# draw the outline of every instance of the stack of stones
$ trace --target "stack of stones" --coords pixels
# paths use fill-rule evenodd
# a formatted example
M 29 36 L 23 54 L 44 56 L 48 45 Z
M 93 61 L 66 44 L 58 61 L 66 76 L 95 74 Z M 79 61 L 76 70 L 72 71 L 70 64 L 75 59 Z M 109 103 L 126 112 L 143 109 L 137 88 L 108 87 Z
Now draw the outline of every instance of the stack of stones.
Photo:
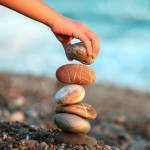
M 90 105 L 86 103 L 84 103 L 80 102 L 84 99 L 85 95 L 85 91 L 82 85 L 90 85 L 94 83 L 96 79 L 96 74 L 94 70 L 87 66 L 82 64 L 66 64 L 68 65 L 61 66 L 56 72 L 56 76 L 59 81 L 64 84 L 70 84 L 63 87 L 59 90 L 57 92 L 55 96 L 55 100 L 59 105 L 56 109 L 56 113 L 54 117 L 54 120 L 55 124 L 63 131 L 56 134 L 55 139 L 58 143 L 75 144 L 79 144 L 96 145 L 97 141 L 93 138 L 86 135 L 90 130 L 91 128 L 90 124 L 88 121 L 96 118 L 97 114 L 94 108 Z M 66 51 L 68 56 L 81 62 L 85 64 L 88 64 L 93 63 L 94 59 L 90 56 L 87 56 L 85 47 L 83 43 L 78 43 L 68 47 Z

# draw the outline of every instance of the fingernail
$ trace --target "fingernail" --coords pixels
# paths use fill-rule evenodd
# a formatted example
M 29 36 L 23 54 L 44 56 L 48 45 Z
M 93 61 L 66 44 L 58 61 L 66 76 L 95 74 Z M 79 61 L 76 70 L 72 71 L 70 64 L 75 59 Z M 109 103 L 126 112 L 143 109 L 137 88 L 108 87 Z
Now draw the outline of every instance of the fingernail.
M 88 48 L 87 53 L 88 55 L 92 55 L 92 50 L 89 50 Z
M 67 57 L 69 61 L 72 61 L 73 59 L 69 57 Z
M 92 54 L 92 52 L 88 52 L 88 55 L 91 56 Z

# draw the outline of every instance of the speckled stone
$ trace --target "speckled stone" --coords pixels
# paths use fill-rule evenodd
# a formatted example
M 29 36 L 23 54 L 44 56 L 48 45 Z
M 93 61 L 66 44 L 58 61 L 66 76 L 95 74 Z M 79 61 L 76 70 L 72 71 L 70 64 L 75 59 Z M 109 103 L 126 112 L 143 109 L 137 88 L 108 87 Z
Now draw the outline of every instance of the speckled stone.
M 77 133 L 85 134 L 90 131 L 91 127 L 88 121 L 87 120 L 73 114 L 63 113 L 57 113 L 59 114 L 55 114 L 54 117 L 54 121 L 57 126 L 64 131 L 68 132 Z
M 97 140 L 92 137 L 87 136 L 87 135 L 80 134 L 68 133 L 64 132 L 60 132 L 56 134 L 55 137 L 56 142 L 59 144 L 63 143 L 75 145 L 76 143 L 76 145 L 79 144 L 91 145 L 95 145 L 97 144 Z
M 88 65 L 93 63 L 94 61 L 94 57 L 92 56 L 87 55 L 86 48 L 83 42 L 78 42 L 80 43 L 77 43 L 70 45 L 66 48 L 66 52 L 67 56 L 68 56 L 73 59 L 77 60 L 84 64 Z
M 56 109 L 56 113 L 69 113 L 77 115 L 87 119 L 95 119 L 97 115 L 96 111 L 95 110 L 91 105 L 84 103 L 78 103 L 76 104 L 64 106 L 58 106 Z
M 91 68 L 85 65 L 79 64 L 66 64 L 68 65 L 64 65 L 57 69 L 56 74 L 57 79 L 61 82 L 65 84 L 72 84 L 85 85 L 89 85 L 93 84 L 96 80 L 96 75 L 95 71 Z
M 80 85 L 72 84 L 74 85 L 69 85 L 65 86 L 58 90 L 56 94 L 55 95 L 55 101 L 60 104 L 63 105 L 67 105 L 74 104 L 78 102 L 82 101 L 85 95 L 85 91 L 83 87 Z

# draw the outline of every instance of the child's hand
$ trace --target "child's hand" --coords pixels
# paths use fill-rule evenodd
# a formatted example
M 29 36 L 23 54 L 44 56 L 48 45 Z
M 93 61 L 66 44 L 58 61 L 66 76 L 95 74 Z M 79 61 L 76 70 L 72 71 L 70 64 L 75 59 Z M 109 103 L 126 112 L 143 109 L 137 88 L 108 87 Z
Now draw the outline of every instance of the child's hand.
M 71 44 L 71 40 L 74 38 L 81 40 L 85 45 L 87 49 L 87 53 L 88 55 L 92 55 L 94 58 L 98 55 L 99 49 L 99 39 L 97 35 L 93 32 L 86 26 L 83 24 L 79 22 L 77 22 L 62 16 L 60 16 L 55 20 L 51 26 L 51 29 L 57 38 L 62 44 L 64 47 L 65 50 L 67 46 Z M 70 60 L 71 60 L 71 58 L 67 58 Z
M 37 0 L 0 0 L 0 4 L 18 12 L 26 16 L 43 23 L 50 27 L 59 41 L 61 42 L 64 47 L 64 49 L 69 45 L 71 44 L 71 40 L 74 38 L 76 38 L 82 41 L 85 45 L 87 50 L 87 54 L 92 56 L 95 57 L 98 55 L 99 49 L 99 39 L 96 34 L 83 24 L 69 19 L 63 16 L 58 13 L 53 9 L 52 8 L 41 1 Z

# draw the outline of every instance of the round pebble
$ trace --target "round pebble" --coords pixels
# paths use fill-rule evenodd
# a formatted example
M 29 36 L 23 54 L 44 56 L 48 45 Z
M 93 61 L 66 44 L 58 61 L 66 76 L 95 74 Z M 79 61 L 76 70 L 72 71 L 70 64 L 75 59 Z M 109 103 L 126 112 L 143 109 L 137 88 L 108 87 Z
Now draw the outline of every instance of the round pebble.
M 24 139 L 21 141 L 21 145 L 25 147 L 28 147 L 30 149 L 35 149 L 38 144 L 39 143 L 35 140 L 28 140 Z
M 25 116 L 23 112 L 19 111 L 17 111 L 13 113 L 10 118 L 10 121 L 18 121 L 23 122 L 25 120 Z
M 40 145 L 40 147 L 44 149 L 45 147 L 45 149 L 48 148 L 48 144 L 45 142 L 41 142 Z
M 96 118 L 97 114 L 95 109 L 90 105 L 85 103 L 78 103 L 76 104 L 64 106 L 58 106 L 56 109 L 56 113 L 69 113 L 77 115 L 87 119 L 91 119 L 91 120 Z
M 63 132 L 60 132 L 55 135 L 55 138 L 56 142 L 60 144 L 61 143 L 63 143 L 75 145 L 79 144 L 90 145 L 95 145 L 97 144 L 97 140 L 95 138 L 87 136 L 87 135 L 80 134 L 68 133 L 61 131 Z
M 96 80 L 96 75 L 95 71 L 91 68 L 85 65 L 79 64 L 66 64 L 68 65 L 64 65 L 59 68 L 58 69 L 56 72 L 56 76 L 59 81 L 65 84 L 72 84 L 85 85 L 89 85 L 93 84 Z
M 26 99 L 23 97 L 19 97 L 14 100 L 14 105 L 17 107 L 21 107 L 26 103 Z
M 76 133 L 80 133 L 85 134 L 90 131 L 91 127 L 89 122 L 87 120 L 73 114 L 63 113 L 57 113 L 59 114 L 55 114 L 54 117 L 54 121 L 57 126 L 64 131 L 69 132 Z
M 67 56 L 68 56 L 73 59 L 77 60 L 84 64 L 88 65 L 93 63 L 94 61 L 94 57 L 92 56 L 87 55 L 86 48 L 83 42 L 78 42 L 80 43 L 77 43 L 70 45 L 66 48 L 66 52 Z
M 77 85 L 73 84 L 74 85 L 70 85 L 62 87 L 60 90 L 59 89 L 55 95 L 55 98 L 56 102 L 63 105 L 74 104 L 78 102 L 82 101 L 85 95 L 85 91 L 83 87 L 81 85 Z

